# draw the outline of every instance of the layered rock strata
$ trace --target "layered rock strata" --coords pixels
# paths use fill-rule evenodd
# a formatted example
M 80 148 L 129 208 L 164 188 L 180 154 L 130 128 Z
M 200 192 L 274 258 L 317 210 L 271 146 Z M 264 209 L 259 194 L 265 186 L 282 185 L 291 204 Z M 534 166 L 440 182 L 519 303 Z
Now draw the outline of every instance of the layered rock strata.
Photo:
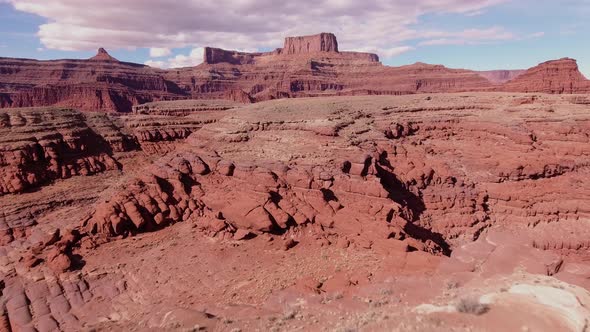
M 580 73 L 574 60 L 564 59 L 544 63 L 525 72 L 509 71 L 478 72 L 420 63 L 398 67 L 383 66 L 376 54 L 340 51 L 335 35 L 328 33 L 316 35 L 286 38 L 284 46 L 271 52 L 248 53 L 205 47 L 203 64 L 193 67 L 164 70 L 118 61 L 101 48 L 90 60 L 65 60 L 43 61 L 23 59 L 0 58 L 0 107 L 60 106 L 71 107 L 86 111 L 131 112 L 133 106 L 161 100 L 196 99 L 224 99 L 241 103 L 247 103 L 284 98 L 344 95 L 402 95 L 406 94 L 481 91 L 541 92 L 558 94 L 569 93 L 588 93 L 590 84 Z
M 506 93 L 465 93 L 400 96 L 339 97 L 271 101 L 223 111 L 192 111 L 186 116 L 166 115 L 165 102 L 124 117 L 59 109 L 23 109 L 3 111 L 4 159 L 24 169 L 45 170 L 51 159 L 64 166 L 69 161 L 94 157 L 98 147 L 111 147 L 105 153 L 120 165 L 120 170 L 100 172 L 88 177 L 73 176 L 34 190 L 0 196 L 0 325 L 5 330 L 213 329 L 275 329 L 365 327 L 379 330 L 489 328 L 512 331 L 526 325 L 539 330 L 581 330 L 588 324 L 588 229 L 590 193 L 585 185 L 590 165 L 588 104 L 582 96 Z M 26 154 L 23 144 L 29 142 L 39 154 Z M 568 306 L 556 306 L 546 298 L 561 298 Z M 171 102 L 170 111 L 178 108 L 178 102 Z M 2 172 L 13 167 L 2 164 Z

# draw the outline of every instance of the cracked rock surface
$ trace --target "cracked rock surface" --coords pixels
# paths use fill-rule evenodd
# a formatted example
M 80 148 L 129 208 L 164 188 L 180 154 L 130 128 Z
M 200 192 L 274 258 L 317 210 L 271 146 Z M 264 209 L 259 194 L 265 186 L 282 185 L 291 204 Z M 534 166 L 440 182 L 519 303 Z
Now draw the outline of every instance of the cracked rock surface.
M 9 109 L 0 111 L 0 255 L 1 329 L 17 331 L 94 330 L 302 330 L 497 331 L 529 329 L 535 331 L 585 331 L 590 323 L 590 243 L 590 189 L 586 184 L 590 169 L 590 109 L 581 96 L 508 93 L 465 93 L 431 95 L 343 97 L 278 100 L 244 106 L 202 110 L 202 104 L 160 103 L 143 107 L 133 114 L 116 116 L 65 109 Z

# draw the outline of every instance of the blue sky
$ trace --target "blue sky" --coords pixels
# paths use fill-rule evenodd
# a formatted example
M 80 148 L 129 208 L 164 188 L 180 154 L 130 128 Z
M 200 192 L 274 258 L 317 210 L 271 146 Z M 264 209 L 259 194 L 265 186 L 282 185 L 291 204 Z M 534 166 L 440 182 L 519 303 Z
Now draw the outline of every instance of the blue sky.
M 163 0 L 94 1 L 76 0 L 0 0 L 0 56 L 45 59 L 68 58 L 89 58 L 99 45 L 107 48 L 111 54 L 121 60 L 166 67 L 194 65 L 200 61 L 202 46 L 213 46 L 250 51 L 280 47 L 283 36 L 324 32 L 335 32 L 343 50 L 360 50 L 378 52 L 384 64 L 399 65 L 423 62 L 476 70 L 529 68 L 543 61 L 565 57 L 575 58 L 584 74 L 590 78 L 590 45 L 587 33 L 590 29 L 590 0 L 547 1 L 473 0 L 441 0 L 439 5 L 427 0 L 391 0 L 387 1 L 319 0 L 309 1 L 317 10 L 308 11 L 267 0 L 241 0 L 238 7 L 228 11 L 230 0 L 220 0 L 215 4 L 199 0 L 178 1 L 174 6 Z M 117 11 L 108 11 L 109 6 Z

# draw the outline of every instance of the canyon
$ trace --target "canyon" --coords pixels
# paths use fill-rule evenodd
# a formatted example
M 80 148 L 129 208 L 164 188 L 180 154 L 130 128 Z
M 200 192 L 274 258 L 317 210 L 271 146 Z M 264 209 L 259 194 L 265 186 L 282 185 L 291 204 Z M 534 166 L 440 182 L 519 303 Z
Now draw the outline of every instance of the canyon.
M 119 61 L 102 48 L 93 59 L 44 61 L 0 58 L 0 331 L 284 331 L 307 330 L 354 331 L 587 331 L 590 324 L 590 142 L 590 84 L 570 58 L 549 61 L 527 70 L 471 71 L 421 63 L 398 67 L 383 66 L 377 54 L 341 51 L 333 33 L 286 38 L 284 46 L 269 52 L 249 53 L 206 47 L 201 66 L 163 70 Z
M 43 61 L 24 59 L 0 58 L 0 107 L 21 107 L 54 106 L 73 107 L 84 111 L 131 112 L 133 106 L 148 102 L 185 99 L 223 99 L 236 102 L 247 103 L 286 98 L 329 96 L 378 95 L 399 95 L 424 93 L 491 91 L 562 93 L 589 93 L 590 82 L 580 74 L 575 60 L 566 58 L 541 64 L 526 71 L 514 71 L 506 70 L 481 72 L 420 63 L 398 67 L 383 66 L 377 54 L 340 51 L 335 34 L 322 33 L 314 36 L 287 37 L 283 47 L 270 52 L 247 53 L 208 47 L 204 48 L 204 63 L 195 67 L 164 70 L 137 64 L 121 62 L 109 55 L 106 50 L 100 49 L 97 55 L 87 60 L 59 60 Z
M 513 330 L 517 329 L 584 331 L 590 320 L 589 246 L 590 192 L 584 183 L 590 171 L 590 96 L 582 94 L 468 92 L 415 94 L 403 96 L 340 96 L 275 100 L 246 105 L 225 100 L 189 100 L 161 101 L 135 106 L 130 114 L 91 112 L 61 107 L 14 108 L 0 110 L 0 241 L 2 288 L 0 325 L 5 330 L 161 330 L 200 329 L 217 331 L 318 329 L 341 330 Z

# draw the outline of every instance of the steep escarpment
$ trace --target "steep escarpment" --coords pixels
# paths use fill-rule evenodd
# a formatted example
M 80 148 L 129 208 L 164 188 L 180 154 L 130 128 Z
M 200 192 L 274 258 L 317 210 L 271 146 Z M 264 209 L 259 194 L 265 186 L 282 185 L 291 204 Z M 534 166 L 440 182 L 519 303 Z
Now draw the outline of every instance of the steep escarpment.
M 205 124 L 214 122 L 220 117 L 222 112 L 218 110 L 211 110 L 191 116 L 170 116 L 140 115 L 132 117 L 110 117 L 104 114 L 94 113 L 82 113 L 76 110 L 57 108 L 23 108 L 21 109 L 6 109 L 0 112 L 0 196 L 11 193 L 18 193 L 44 184 L 51 180 L 64 179 L 80 175 L 90 175 L 110 170 L 121 169 L 116 154 L 139 150 L 149 154 L 163 154 L 174 149 L 175 145 Z M 184 103 L 190 107 L 190 103 Z
M 175 101 L 154 102 L 147 103 L 133 107 L 133 113 L 136 114 L 155 115 L 178 116 L 185 116 L 193 114 L 201 114 L 213 111 L 224 111 L 243 106 L 242 104 L 224 100 L 179 100 Z
M 236 65 L 242 65 L 253 64 L 257 57 L 266 56 L 270 56 L 278 54 L 278 52 L 264 53 L 252 53 L 233 51 L 210 47 L 205 47 L 204 52 L 203 63 L 212 65 L 220 63 L 226 63 Z
M 204 64 L 192 67 L 164 70 L 118 61 L 101 48 L 92 59 L 43 61 L 20 59 L 0 58 L 0 107 L 60 106 L 77 108 L 86 111 L 131 112 L 133 106 L 154 101 L 188 99 L 223 99 L 241 103 L 247 103 L 286 98 L 352 95 L 403 95 L 407 94 L 479 91 L 499 91 L 560 93 L 584 93 L 589 91 L 588 82 L 579 72 L 575 60 L 565 59 L 548 62 L 527 71 L 500 71 L 478 72 L 421 63 L 398 67 L 381 65 L 378 54 L 341 51 L 334 33 L 322 33 L 309 36 L 286 37 L 283 47 L 269 52 L 243 52 L 210 47 L 204 47 Z
M 165 77 L 169 80 L 179 82 L 179 86 L 190 91 L 193 98 L 205 98 L 210 95 L 219 98 L 226 98 L 228 90 L 248 97 L 233 100 L 245 99 L 257 102 L 274 99 L 339 95 L 398 95 L 431 92 L 449 92 L 491 89 L 491 82 L 471 71 L 451 69 L 438 65 L 417 64 L 400 67 L 387 67 L 380 64 L 376 55 L 366 53 L 344 52 L 318 52 L 313 54 L 277 55 L 261 55 L 248 60 L 248 64 L 236 66 L 232 61 L 201 65 L 193 69 L 187 69 L 171 72 Z
M 528 92 L 537 92 L 557 94 L 565 94 L 590 93 L 590 81 L 585 78 L 579 70 L 576 60 L 568 58 L 564 58 L 559 60 L 549 61 L 541 64 L 528 70 L 524 73 L 502 86 L 501 91 Z
M 132 105 L 163 99 L 184 98 L 184 93 L 172 82 L 166 81 L 158 71 L 149 67 L 130 63 L 120 62 L 110 56 L 105 50 L 101 49 L 96 56 L 88 60 L 65 60 L 43 61 L 20 59 L 0 58 L 0 97 L 0 103 L 6 107 L 60 106 L 76 108 L 87 111 L 107 111 L 130 112 Z
M 322 33 L 316 35 L 308 36 L 288 37 L 286 38 L 282 52 L 285 54 L 298 54 L 322 52 L 331 52 L 338 53 L 338 43 L 335 35 L 331 33 Z
M 67 178 L 77 175 L 88 175 L 107 170 L 113 170 L 119 167 L 117 163 L 111 156 L 112 148 L 98 135 L 87 126 L 82 115 L 78 112 L 70 110 L 53 110 L 24 109 L 0 112 L 1 149 L 0 154 L 1 177 L 0 188 L 0 195 L 19 192 L 40 184 L 49 180 Z

